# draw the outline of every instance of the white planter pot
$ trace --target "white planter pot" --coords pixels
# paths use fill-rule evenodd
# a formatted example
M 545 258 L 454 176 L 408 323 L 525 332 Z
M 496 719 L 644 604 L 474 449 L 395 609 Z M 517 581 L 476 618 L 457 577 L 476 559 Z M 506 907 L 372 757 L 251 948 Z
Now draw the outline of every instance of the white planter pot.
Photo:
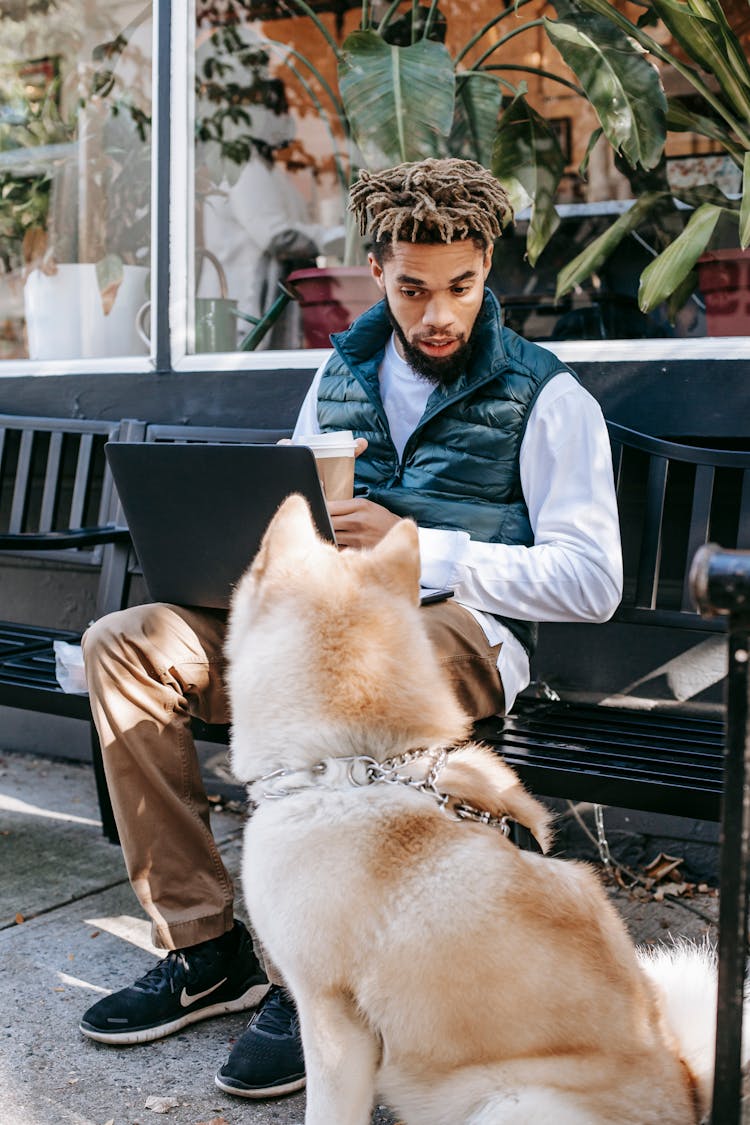
M 58 264 L 56 274 L 48 275 L 37 269 L 31 271 L 24 287 L 24 302 L 30 359 L 45 360 L 144 355 L 147 349 L 136 331 L 136 314 L 146 298 L 147 267 L 125 265 L 123 279 L 110 312 L 105 316 L 97 280 L 95 264 Z

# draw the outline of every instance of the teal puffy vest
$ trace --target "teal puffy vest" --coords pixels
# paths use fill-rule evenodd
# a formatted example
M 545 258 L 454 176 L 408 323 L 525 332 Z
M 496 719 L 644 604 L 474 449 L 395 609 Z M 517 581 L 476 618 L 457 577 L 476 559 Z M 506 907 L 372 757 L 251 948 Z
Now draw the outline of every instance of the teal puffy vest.
M 530 545 L 534 537 L 520 483 L 519 453 L 528 413 L 541 387 L 565 366 L 552 353 L 527 341 L 502 325 L 500 308 L 493 294 L 487 289 L 475 329 L 476 342 L 468 368 L 449 388 L 436 387 L 429 397 L 422 417 L 408 441 L 400 462 L 392 441 L 379 390 L 378 372 L 392 328 L 382 301 L 357 319 L 349 330 L 331 337 L 335 351 L 323 372 L 318 395 L 318 419 L 322 431 L 346 429 L 368 440 L 368 450 L 356 460 L 355 491 L 399 515 L 412 517 L 420 526 L 465 531 L 478 541 Z M 530 653 L 536 640 L 536 627 L 530 622 L 501 617 Z

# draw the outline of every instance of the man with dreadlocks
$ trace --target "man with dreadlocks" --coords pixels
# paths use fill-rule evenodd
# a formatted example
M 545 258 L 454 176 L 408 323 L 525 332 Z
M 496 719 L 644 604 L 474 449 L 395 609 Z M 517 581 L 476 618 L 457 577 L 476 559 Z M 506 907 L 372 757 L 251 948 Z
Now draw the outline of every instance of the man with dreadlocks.
M 605 621 L 621 597 L 622 566 L 608 436 L 599 405 L 555 355 L 504 328 L 497 300 L 485 286 L 495 241 L 513 215 L 506 192 L 485 168 L 468 160 L 431 159 L 374 173 L 363 171 L 350 193 L 350 206 L 371 243 L 370 267 L 385 299 L 333 340 L 335 351 L 316 374 L 298 419 L 296 434 L 342 429 L 353 430 L 363 450 L 356 462 L 355 499 L 328 502 L 338 543 L 346 547 L 371 547 L 398 518 L 409 516 L 418 523 L 423 586 L 453 588 L 453 600 L 424 609 L 436 645 L 444 652 L 461 702 L 477 718 L 507 710 L 529 679 L 529 661 L 539 620 Z
M 376 174 L 363 172 L 351 192 L 351 207 L 371 241 L 370 267 L 385 298 L 333 339 L 334 350 L 314 378 L 298 419 L 296 434 L 352 429 L 358 441 L 354 499 L 328 502 L 339 545 L 355 549 L 374 545 L 399 518 L 412 517 L 418 525 L 423 586 L 453 588 L 454 598 L 423 607 L 427 629 L 465 709 L 476 719 L 508 710 L 527 680 L 537 621 L 604 621 L 619 603 L 622 579 L 618 525 L 607 432 L 597 403 L 554 355 L 503 327 L 498 302 L 485 286 L 495 242 L 512 215 L 506 193 L 488 171 L 473 162 L 448 159 L 405 164 Z M 262 1099 L 303 1087 L 304 1063 L 295 1006 L 279 982 L 269 985 L 243 924 L 233 919 L 232 886 L 209 830 L 206 798 L 188 725 L 191 713 L 213 723 L 228 718 L 220 669 L 226 617 L 216 612 L 152 605 L 114 613 L 94 624 L 83 640 L 91 704 L 107 761 L 108 779 L 131 881 L 153 924 L 154 942 L 171 952 L 133 985 L 96 1002 L 82 1017 L 82 1033 L 103 1043 L 128 1044 L 162 1038 L 199 1019 L 261 1004 L 215 1079 L 221 1089 L 239 1096 Z

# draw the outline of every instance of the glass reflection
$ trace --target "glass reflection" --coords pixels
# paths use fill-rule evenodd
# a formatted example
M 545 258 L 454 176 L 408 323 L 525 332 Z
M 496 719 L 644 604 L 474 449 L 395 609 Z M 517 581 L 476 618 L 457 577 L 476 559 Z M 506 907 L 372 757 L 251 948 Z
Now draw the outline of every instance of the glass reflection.
M 151 6 L 116 0 L 93 5 L 83 0 L 52 0 L 48 3 L 15 3 L 0 14 L 0 313 L 0 357 L 59 360 L 140 354 L 147 350 L 135 327 L 138 310 L 146 299 L 150 257 L 150 174 L 152 31 Z

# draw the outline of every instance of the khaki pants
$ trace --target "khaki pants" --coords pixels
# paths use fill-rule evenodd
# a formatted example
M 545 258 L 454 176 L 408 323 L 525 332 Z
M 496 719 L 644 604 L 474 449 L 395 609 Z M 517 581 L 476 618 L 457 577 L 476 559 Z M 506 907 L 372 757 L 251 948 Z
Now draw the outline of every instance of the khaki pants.
M 192 715 L 212 724 L 228 721 L 228 709 L 223 680 L 225 613 L 157 604 L 135 607 L 106 616 L 90 627 L 82 641 L 93 716 L 102 746 L 105 771 L 130 882 L 151 922 L 154 943 L 166 949 L 181 948 L 222 935 L 233 923 L 233 888 L 211 833 L 208 803 L 189 726 Z M 499 646 L 489 646 L 481 629 L 468 611 L 450 601 L 423 607 L 427 627 L 464 707 L 476 718 L 502 712 L 504 705 L 502 686 L 496 664 Z

